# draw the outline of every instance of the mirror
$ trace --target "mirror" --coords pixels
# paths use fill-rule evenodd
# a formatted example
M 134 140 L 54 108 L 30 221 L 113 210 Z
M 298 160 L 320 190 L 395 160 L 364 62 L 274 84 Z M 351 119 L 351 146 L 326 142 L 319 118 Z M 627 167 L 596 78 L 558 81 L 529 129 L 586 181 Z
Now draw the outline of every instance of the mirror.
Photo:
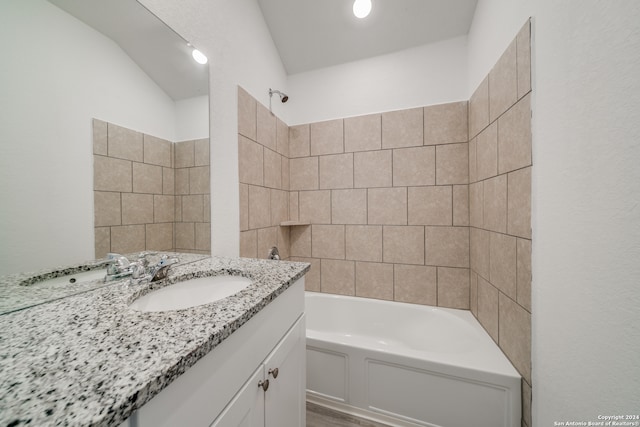
M 94 238 L 99 230 L 131 237 L 138 231 L 138 239 L 109 246 L 109 250 L 132 252 L 140 250 L 188 250 L 187 245 L 175 246 L 176 241 L 194 240 L 193 253 L 209 253 L 208 138 L 209 126 L 208 67 L 196 63 L 191 56 L 191 46 L 135 0 L 20 0 L 0 4 L 0 45 L 4 58 L 0 73 L 2 85 L 0 107 L 0 168 L 2 176 L 0 187 L 4 199 L 0 211 L 0 276 L 30 271 L 53 270 L 58 265 L 74 265 L 103 254 L 104 242 Z M 120 212 L 119 224 L 100 224 L 94 222 L 114 206 L 94 204 L 100 198 L 94 196 L 94 126 L 97 122 L 113 129 L 112 136 L 125 129 L 140 137 L 143 158 L 134 160 L 123 158 L 117 147 L 104 155 L 131 162 L 131 192 L 136 193 L 134 178 L 141 169 L 160 170 L 161 190 L 156 193 L 143 188 L 146 204 L 134 203 L 135 215 L 153 219 L 149 222 L 131 218 L 131 212 Z M 154 246 L 154 239 L 162 233 L 153 218 L 157 213 L 144 211 L 172 198 L 171 211 L 164 205 L 162 223 L 175 233 L 168 238 L 173 246 Z M 160 164 L 143 150 L 158 141 L 169 142 L 170 164 Z M 195 195 L 189 192 L 189 174 L 196 176 L 200 187 Z M 0 299 L 11 297 L 3 294 L 4 287 L 0 286 Z M 176 188 L 177 183 L 187 187 L 186 191 Z M 206 193 L 201 187 L 204 181 L 207 185 Z

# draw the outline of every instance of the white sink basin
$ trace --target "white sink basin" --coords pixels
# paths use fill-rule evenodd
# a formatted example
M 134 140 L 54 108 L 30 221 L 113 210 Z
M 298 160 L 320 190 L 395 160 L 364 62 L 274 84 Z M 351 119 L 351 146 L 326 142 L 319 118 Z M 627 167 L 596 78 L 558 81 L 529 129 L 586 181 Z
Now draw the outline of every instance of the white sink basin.
M 251 279 L 244 277 L 236 276 L 223 275 L 218 276 L 199 278 L 177 283 L 157 290 L 149 293 L 135 300 L 129 307 L 137 311 L 150 312 L 155 312 L 184 309 L 210 303 L 230 296 L 244 289 L 252 283 Z
M 99 269 L 97 270 L 87 271 L 58 277 L 41 281 L 34 283 L 34 285 L 45 286 L 68 285 L 101 280 L 105 278 L 106 274 L 106 269 Z

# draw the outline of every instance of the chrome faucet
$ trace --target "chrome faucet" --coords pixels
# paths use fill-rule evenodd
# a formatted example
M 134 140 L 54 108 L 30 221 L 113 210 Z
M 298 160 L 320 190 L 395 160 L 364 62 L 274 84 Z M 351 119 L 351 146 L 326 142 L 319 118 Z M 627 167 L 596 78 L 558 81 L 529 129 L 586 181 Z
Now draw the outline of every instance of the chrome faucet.
M 109 253 L 105 262 L 103 263 L 107 264 L 107 273 L 105 277 L 105 282 L 115 280 L 128 276 L 132 274 L 131 264 L 127 258 L 122 255 L 115 253 Z
M 179 258 L 169 258 L 168 255 L 163 255 L 158 263 L 150 266 L 145 254 L 139 261 L 132 263 L 131 284 L 137 284 L 145 282 L 152 282 L 161 280 L 167 277 L 171 265 L 179 262 Z

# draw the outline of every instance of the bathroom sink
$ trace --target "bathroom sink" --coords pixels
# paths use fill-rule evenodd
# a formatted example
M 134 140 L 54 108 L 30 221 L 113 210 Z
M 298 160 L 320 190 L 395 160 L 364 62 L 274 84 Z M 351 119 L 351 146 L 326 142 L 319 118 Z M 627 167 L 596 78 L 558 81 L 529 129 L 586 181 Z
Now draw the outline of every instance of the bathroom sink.
M 99 269 L 97 270 L 85 271 L 49 279 L 40 281 L 38 281 L 33 285 L 44 286 L 50 286 L 69 285 L 102 280 L 106 277 L 106 269 Z
M 206 304 L 228 297 L 244 289 L 252 283 L 251 279 L 245 277 L 225 275 L 199 278 L 177 283 L 157 290 L 149 293 L 135 300 L 129 307 L 136 311 L 149 312 L 155 312 L 184 309 Z

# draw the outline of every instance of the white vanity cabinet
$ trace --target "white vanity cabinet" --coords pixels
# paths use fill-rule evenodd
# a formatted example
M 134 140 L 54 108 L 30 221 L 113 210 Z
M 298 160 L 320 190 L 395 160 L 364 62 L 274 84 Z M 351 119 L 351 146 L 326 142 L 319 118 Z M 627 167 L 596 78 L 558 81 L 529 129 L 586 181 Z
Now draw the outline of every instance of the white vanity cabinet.
M 305 327 L 304 316 L 302 316 L 263 363 L 255 372 L 215 421 L 211 427 L 299 427 L 306 425 L 305 396 Z
M 299 427 L 305 425 L 305 396 L 306 382 L 304 296 L 304 278 L 301 278 L 180 376 L 129 418 L 130 427 L 173 427 L 179 425 L 194 427 L 201 426 L 232 427 Z M 257 383 L 269 380 L 269 387 L 265 391 Z M 273 376 L 277 367 L 277 379 Z

